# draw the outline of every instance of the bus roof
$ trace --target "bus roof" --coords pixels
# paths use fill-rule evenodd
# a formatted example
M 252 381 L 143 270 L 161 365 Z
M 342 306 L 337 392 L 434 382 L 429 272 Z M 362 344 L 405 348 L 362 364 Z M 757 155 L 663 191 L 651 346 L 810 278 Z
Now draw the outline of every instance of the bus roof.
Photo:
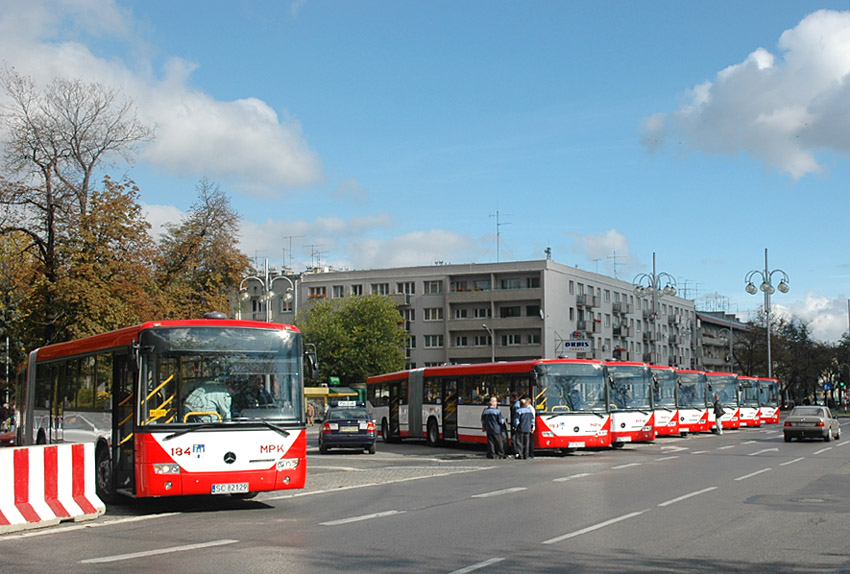
M 297 328 L 292 325 L 254 321 L 219 319 L 192 319 L 185 320 L 151 321 L 100 334 L 65 342 L 44 346 L 33 351 L 36 355 L 37 360 L 47 360 L 67 356 L 94 352 L 101 350 L 129 345 L 135 341 L 141 331 L 154 328 L 207 327 L 242 327 L 275 330 L 283 329 L 298 332 Z
M 425 376 L 449 376 L 476 375 L 496 373 L 523 373 L 532 371 L 535 365 L 542 364 L 556 364 L 560 363 L 583 364 L 602 364 L 601 361 L 586 359 L 537 359 L 521 361 L 511 361 L 447 365 L 414 369 L 423 371 Z M 374 384 L 407 378 L 411 371 L 399 371 L 392 373 L 384 374 L 368 377 L 367 384 Z
M 725 372 L 705 372 L 706 376 L 732 376 L 736 377 L 739 376 L 735 373 Z

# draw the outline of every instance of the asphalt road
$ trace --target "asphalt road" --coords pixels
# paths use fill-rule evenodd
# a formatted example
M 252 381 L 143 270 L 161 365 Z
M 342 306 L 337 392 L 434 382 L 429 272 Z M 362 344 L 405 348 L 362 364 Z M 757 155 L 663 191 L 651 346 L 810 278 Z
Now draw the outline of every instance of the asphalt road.
M 0 571 L 5 572 L 249 572 L 317 573 L 326 572 L 669 572 L 850 572 L 847 519 L 850 514 L 850 435 L 833 442 L 784 442 L 778 424 L 762 428 L 657 440 L 654 444 L 630 445 L 620 450 L 581 451 L 572 455 L 542 455 L 530 461 L 488 461 L 480 448 L 429 448 L 423 443 L 379 444 L 376 456 L 350 451 L 319 455 L 312 434 L 308 456 L 308 487 L 302 491 L 265 493 L 250 501 L 222 498 L 130 501 L 113 507 L 98 521 L 0 537 Z

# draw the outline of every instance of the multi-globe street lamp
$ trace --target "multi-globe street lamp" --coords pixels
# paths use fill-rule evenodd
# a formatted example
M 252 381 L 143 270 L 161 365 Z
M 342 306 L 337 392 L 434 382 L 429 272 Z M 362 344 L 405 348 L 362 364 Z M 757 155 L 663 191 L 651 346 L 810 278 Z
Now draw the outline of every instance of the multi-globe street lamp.
M 769 270 L 768 259 L 768 249 L 765 247 L 765 265 L 764 270 L 753 270 L 747 273 L 745 277 L 745 289 L 748 294 L 755 295 L 760 289 L 764 294 L 764 306 L 766 322 L 767 355 L 768 371 L 768 378 L 772 378 L 772 366 L 770 337 L 771 327 L 770 317 L 771 305 L 770 300 L 771 296 L 777 289 L 782 293 L 787 293 L 789 290 L 789 277 L 783 270 L 779 269 Z M 776 287 L 773 286 L 773 276 L 778 274 L 781 280 Z M 758 288 L 752 280 L 757 276 L 762 280 Z
M 656 272 L 656 255 L 653 251 L 652 258 L 652 272 L 637 274 L 633 280 L 635 295 L 640 298 L 649 297 L 651 300 L 651 307 L 652 335 L 657 332 L 656 320 L 657 320 L 658 299 L 665 295 L 674 296 L 677 292 L 677 283 L 675 278 L 671 275 L 665 272 Z
M 293 301 L 293 310 L 297 310 L 297 291 L 296 286 L 292 279 L 284 275 L 270 277 L 267 259 L 264 264 L 263 276 L 247 276 L 240 282 L 239 289 L 239 293 L 240 303 L 237 309 L 237 316 L 241 318 L 241 301 L 249 299 L 250 295 L 245 285 L 249 281 L 254 281 L 260 284 L 262 291 L 262 295 L 261 299 L 264 305 L 266 322 L 271 322 L 272 318 L 271 305 L 271 300 L 276 294 L 273 289 L 275 281 L 283 279 L 287 281 L 290 286 L 285 290 L 284 301 Z

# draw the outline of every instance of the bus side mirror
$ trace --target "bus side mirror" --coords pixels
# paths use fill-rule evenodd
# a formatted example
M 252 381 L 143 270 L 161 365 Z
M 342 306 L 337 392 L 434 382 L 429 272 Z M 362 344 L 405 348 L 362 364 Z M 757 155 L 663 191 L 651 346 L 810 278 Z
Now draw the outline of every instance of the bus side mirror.
M 306 364 L 309 376 L 312 379 L 319 379 L 319 370 L 315 344 L 307 344 L 307 349 L 304 354 Z

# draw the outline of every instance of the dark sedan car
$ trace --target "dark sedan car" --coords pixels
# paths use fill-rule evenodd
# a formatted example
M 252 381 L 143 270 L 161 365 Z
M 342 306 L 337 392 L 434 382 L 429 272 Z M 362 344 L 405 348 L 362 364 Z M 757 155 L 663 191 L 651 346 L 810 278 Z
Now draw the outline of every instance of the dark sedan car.
M 834 438 L 839 439 L 841 430 L 839 421 L 832 416 L 828 407 L 816 405 L 812 406 L 795 406 L 784 421 L 784 442 L 789 442 L 794 438 L 800 439 L 807 438 L 813 438 L 822 439 L 827 442 Z
M 353 448 L 362 449 L 371 454 L 375 453 L 376 432 L 374 421 L 362 402 L 346 401 L 332 406 L 326 413 L 319 437 L 319 449 L 321 454 L 326 454 L 330 448 Z

